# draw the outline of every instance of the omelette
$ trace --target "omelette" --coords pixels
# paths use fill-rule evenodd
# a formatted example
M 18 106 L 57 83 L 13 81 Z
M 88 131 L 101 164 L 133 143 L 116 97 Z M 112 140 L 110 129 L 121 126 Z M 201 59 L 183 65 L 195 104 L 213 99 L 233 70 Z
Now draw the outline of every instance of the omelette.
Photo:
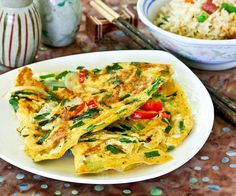
M 156 164 L 162 164 L 172 159 L 169 152 L 180 145 L 190 132 L 193 125 L 192 115 L 182 88 L 172 79 L 172 70 L 170 65 L 138 62 L 119 62 L 108 65 L 102 69 L 95 69 L 89 70 L 82 66 L 77 67 L 75 71 L 65 71 L 58 73 L 34 73 L 31 69 L 26 67 L 20 70 L 15 82 L 15 86 L 10 93 L 9 102 L 12 106 L 20 123 L 18 130 L 24 142 L 24 152 L 36 162 L 51 159 L 57 159 L 61 157 L 70 149 L 73 154 L 76 174 L 97 173 L 109 170 L 125 171 L 141 164 L 151 165 Z
M 74 158 L 76 174 L 95 173 L 112 169 L 119 171 L 123 171 L 134 167 L 142 163 L 150 165 L 155 164 L 162 164 L 172 159 L 169 152 L 181 144 L 192 128 L 193 122 L 191 112 L 183 92 L 181 88 L 170 78 L 166 83 L 161 86 L 153 95 L 152 98 L 137 111 L 145 113 L 145 110 L 149 110 L 150 103 L 157 108 L 150 108 L 157 112 L 156 116 L 152 118 L 144 119 L 137 118 L 133 115 L 130 117 L 117 121 L 106 128 L 102 131 L 92 134 L 84 135 L 79 141 L 78 145 L 72 148 L 75 159 Z
M 94 132 L 102 130 L 109 125 L 117 120 L 125 118 L 129 116 L 148 100 L 149 100 L 159 87 L 171 77 L 172 71 L 169 65 L 160 65 L 144 63 L 114 63 L 101 70 L 96 69 L 92 70 L 88 70 L 83 67 L 78 67 L 76 72 L 65 71 L 60 73 L 51 73 L 35 76 L 30 68 L 23 68 L 18 75 L 16 82 L 16 86 L 11 95 L 10 102 L 13 106 L 21 123 L 19 131 L 23 137 L 25 147 L 25 151 L 35 162 L 39 161 L 59 158 L 65 154 L 65 152 L 77 144 L 81 136 L 90 132 Z

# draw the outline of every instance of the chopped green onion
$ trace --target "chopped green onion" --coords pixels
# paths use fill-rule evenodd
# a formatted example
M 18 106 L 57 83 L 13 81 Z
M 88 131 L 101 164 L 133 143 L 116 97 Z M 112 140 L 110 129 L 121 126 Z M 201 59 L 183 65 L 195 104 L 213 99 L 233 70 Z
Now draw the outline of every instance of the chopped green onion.
M 159 152 L 157 151 L 153 151 L 149 152 L 145 152 L 144 154 L 146 158 L 150 158 L 160 156 Z
M 66 76 L 69 72 L 70 71 L 65 71 L 60 73 L 54 78 L 57 80 L 61 79 Z
M 168 135 L 169 133 L 172 128 L 172 126 L 168 125 L 165 130 L 165 131 Z
M 81 70 L 85 68 L 84 66 L 79 66 L 75 69 L 80 70 Z
M 127 138 L 123 137 L 125 138 L 121 138 L 119 141 L 122 143 L 136 143 L 136 140 L 131 140 Z
M 204 12 L 200 13 L 197 17 L 197 21 L 201 23 L 205 22 L 207 20 L 208 16 L 208 14 Z
M 15 112 L 19 109 L 19 97 L 15 96 L 11 96 L 10 100 L 9 101 L 9 102 L 12 106 Z
M 171 94 L 166 96 L 167 97 L 172 97 L 173 95 L 173 97 L 177 96 L 177 92 L 175 92 Z
M 56 90 L 64 88 L 65 89 L 67 87 L 63 86 L 53 86 L 53 90 Z
M 127 110 L 128 109 L 124 108 L 122 109 L 117 112 L 116 113 L 116 114 L 120 114 Z
M 99 74 L 97 73 L 101 72 L 101 69 L 95 68 L 97 69 L 94 69 L 92 70 L 94 74 Z
M 127 103 L 126 104 L 126 105 L 131 104 L 132 104 L 139 101 L 139 99 L 135 98 L 134 99 Z
M 113 84 L 118 84 L 116 85 L 123 84 L 125 83 L 121 80 L 117 79 L 116 79 L 113 81 Z
M 110 144 L 106 146 L 106 150 L 107 150 L 113 153 L 114 154 L 124 153 L 124 151 L 117 147 Z
M 137 76 L 140 76 L 142 72 L 141 71 L 140 69 L 137 69 L 135 73 L 136 73 Z
M 54 115 L 49 119 L 45 120 L 41 122 L 39 122 L 39 126 L 41 127 L 44 126 L 49 123 L 54 121 L 59 115 L 60 114 L 56 114 Z
M 96 141 L 96 138 L 88 138 L 84 139 L 80 139 L 79 142 L 92 142 Z
M 141 123 L 138 123 L 137 125 L 138 129 L 142 130 L 146 127 Z
M 167 147 L 167 150 L 168 152 L 174 150 L 175 148 L 175 147 L 171 145 Z
M 236 7 L 231 4 L 227 3 L 222 3 L 222 4 L 221 8 L 224 9 L 229 13 L 236 13 Z
M 51 100 L 54 101 L 59 102 L 59 100 L 57 96 L 54 92 L 50 91 L 46 92 L 50 95 L 47 97 L 47 100 Z
M 184 130 L 185 126 L 184 127 L 184 123 L 185 122 L 181 121 L 179 123 L 179 128 L 180 130 Z
M 34 119 L 38 121 L 38 120 L 42 120 L 46 118 L 50 113 L 42 113 L 44 114 L 40 114 L 34 117 Z
M 38 95 L 35 93 L 31 92 L 27 92 L 17 91 L 19 92 L 15 92 L 15 95 L 19 96 L 24 95 Z
M 169 124 L 169 121 L 167 119 L 163 118 L 161 119 L 164 123 Z
M 55 74 L 48 74 L 46 75 L 42 75 L 41 74 L 40 79 L 46 79 L 55 77 Z
M 130 94 L 127 94 L 125 95 L 118 100 L 121 101 L 122 101 L 127 98 L 131 96 Z
M 123 69 L 123 67 L 121 67 L 119 63 L 114 63 L 111 65 L 106 67 L 106 69 L 107 73 L 111 73 L 118 70 Z
M 49 136 L 52 131 L 53 130 L 50 130 L 40 138 L 38 142 L 37 140 L 37 144 L 42 145 L 40 144 L 44 144 L 43 143 Z
M 131 130 L 132 128 L 133 127 L 127 124 L 120 124 L 120 127 L 126 130 Z
M 92 125 L 94 124 L 90 125 L 86 128 L 87 133 L 88 132 L 90 132 L 94 130 L 97 126 L 98 125 Z
M 84 113 L 80 115 L 70 118 L 70 120 L 72 120 L 76 121 L 81 120 L 86 118 L 90 118 L 94 116 L 95 114 L 99 113 L 100 110 L 96 108 L 92 108 L 90 109 Z
M 147 91 L 147 95 L 151 96 L 149 95 L 151 95 L 159 88 L 160 84 L 164 82 L 164 78 L 160 77 L 158 79 L 153 82 L 151 88 Z
M 85 123 L 82 121 L 78 121 L 80 122 L 75 122 L 70 129 L 72 130 L 73 129 L 77 127 L 83 126 Z

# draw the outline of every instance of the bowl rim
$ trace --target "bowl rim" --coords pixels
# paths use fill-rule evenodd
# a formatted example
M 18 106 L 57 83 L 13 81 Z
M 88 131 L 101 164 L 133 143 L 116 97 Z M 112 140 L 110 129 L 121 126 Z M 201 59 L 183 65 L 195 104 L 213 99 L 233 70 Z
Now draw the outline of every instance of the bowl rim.
M 144 24 L 158 32 L 162 34 L 164 34 L 170 37 L 172 37 L 176 40 L 187 43 L 192 43 L 199 45 L 199 44 L 214 45 L 218 44 L 221 45 L 236 45 L 236 39 L 218 40 L 212 40 L 193 38 L 185 36 L 184 36 L 167 31 L 153 24 L 150 19 L 148 19 L 142 8 L 145 1 L 148 1 L 146 0 L 138 0 L 137 3 L 137 9 L 138 15 L 140 19 Z

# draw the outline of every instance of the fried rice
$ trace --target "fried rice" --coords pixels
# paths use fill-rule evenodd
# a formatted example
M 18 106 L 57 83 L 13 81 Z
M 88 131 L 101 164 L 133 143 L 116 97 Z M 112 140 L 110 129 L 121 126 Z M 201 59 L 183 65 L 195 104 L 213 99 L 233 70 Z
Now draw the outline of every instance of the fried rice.
M 236 39 L 236 0 L 172 0 L 171 2 L 162 7 L 154 23 L 154 24 L 163 29 L 170 32 L 181 35 L 194 38 L 203 39 L 215 40 L 230 39 Z

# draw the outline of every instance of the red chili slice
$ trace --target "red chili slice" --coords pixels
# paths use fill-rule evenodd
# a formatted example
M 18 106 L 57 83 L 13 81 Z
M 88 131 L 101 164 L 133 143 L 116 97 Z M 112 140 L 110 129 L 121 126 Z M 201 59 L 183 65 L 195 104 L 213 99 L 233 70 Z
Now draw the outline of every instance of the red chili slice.
M 85 107 L 85 103 L 83 102 L 77 109 L 71 112 L 70 117 L 71 118 L 75 117 L 76 116 L 82 111 L 83 111 L 84 107 Z
M 98 107 L 95 100 L 93 99 L 89 101 L 86 105 L 87 105 L 89 109 L 94 108 L 98 108 Z
M 162 109 L 162 102 L 158 101 L 151 101 L 147 102 L 142 106 L 139 108 L 146 111 L 161 111 Z
M 169 116 L 166 112 L 162 112 L 161 115 L 162 118 L 168 119 L 169 117 Z
M 212 1 L 213 0 L 207 0 L 206 2 L 202 4 L 202 9 L 208 13 L 209 14 L 211 14 L 215 12 L 218 8 Z
M 83 84 L 85 80 L 86 76 L 86 75 L 88 72 L 88 70 L 83 70 L 79 72 L 79 79 L 81 84 Z
M 134 112 L 131 116 L 131 118 L 136 119 L 151 119 L 155 117 L 155 115 L 156 117 L 158 113 L 156 112 L 147 112 L 138 111 Z

